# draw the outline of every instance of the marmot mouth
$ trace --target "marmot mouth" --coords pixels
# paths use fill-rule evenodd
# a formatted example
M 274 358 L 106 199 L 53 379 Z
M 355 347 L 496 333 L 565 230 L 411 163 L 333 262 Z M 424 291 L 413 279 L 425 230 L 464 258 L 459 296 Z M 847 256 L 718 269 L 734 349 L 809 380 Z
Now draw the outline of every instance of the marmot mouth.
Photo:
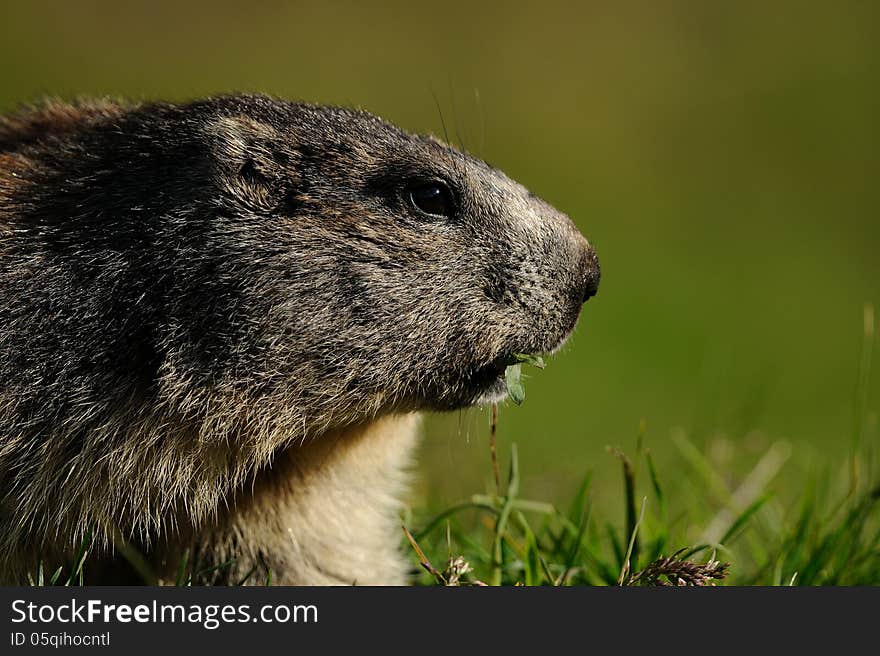
M 522 362 L 521 356 L 510 353 L 498 357 L 488 364 L 478 369 L 474 376 L 475 387 L 479 390 L 472 401 L 472 405 L 486 405 L 500 402 L 508 398 L 508 391 L 505 374 L 508 367 Z
M 501 402 L 508 398 L 508 387 L 506 379 L 506 371 L 509 366 L 526 362 L 530 359 L 542 362 L 539 367 L 543 369 L 542 356 L 552 355 L 558 352 L 567 341 L 573 332 L 577 321 L 577 314 L 571 325 L 560 338 L 556 339 L 551 342 L 538 345 L 533 343 L 531 347 L 519 350 L 513 349 L 506 351 L 487 364 L 476 369 L 470 380 L 471 387 L 475 392 L 468 405 L 488 405 Z

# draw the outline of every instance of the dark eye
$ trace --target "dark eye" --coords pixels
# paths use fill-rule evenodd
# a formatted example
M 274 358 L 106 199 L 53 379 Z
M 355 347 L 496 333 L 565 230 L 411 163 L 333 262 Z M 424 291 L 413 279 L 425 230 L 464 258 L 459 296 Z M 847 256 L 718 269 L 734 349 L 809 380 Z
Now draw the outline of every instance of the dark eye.
M 447 185 L 439 180 L 417 183 L 409 187 L 408 192 L 409 199 L 415 208 L 428 215 L 452 218 L 455 213 L 455 205 L 453 196 Z

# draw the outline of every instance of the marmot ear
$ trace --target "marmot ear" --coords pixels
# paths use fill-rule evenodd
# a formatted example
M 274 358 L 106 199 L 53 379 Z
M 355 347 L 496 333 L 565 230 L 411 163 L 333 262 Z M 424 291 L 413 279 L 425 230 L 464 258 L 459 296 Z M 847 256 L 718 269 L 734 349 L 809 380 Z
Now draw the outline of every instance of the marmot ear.
M 278 130 L 274 127 L 245 116 L 222 117 L 210 125 L 209 130 L 214 146 L 217 166 L 224 185 L 233 197 L 255 209 L 272 210 L 278 207 L 292 192 L 298 180 L 296 160 L 297 154 Z

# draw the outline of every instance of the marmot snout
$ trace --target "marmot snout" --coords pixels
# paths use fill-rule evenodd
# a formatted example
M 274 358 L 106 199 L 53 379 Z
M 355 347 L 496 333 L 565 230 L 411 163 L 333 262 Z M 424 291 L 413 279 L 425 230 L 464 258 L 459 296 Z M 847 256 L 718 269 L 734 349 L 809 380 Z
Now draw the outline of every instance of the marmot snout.
M 39 563 L 62 562 L 89 529 L 108 580 L 119 581 L 111 543 L 122 536 L 145 553 L 161 580 L 188 547 L 204 561 L 235 563 L 212 578 L 240 576 L 258 562 L 272 569 L 275 581 L 289 583 L 400 583 L 406 570 L 397 552 L 396 497 L 417 428 L 413 412 L 459 408 L 498 398 L 500 365 L 513 354 L 551 352 L 572 332 L 583 302 L 596 293 L 600 271 L 595 253 L 568 218 L 487 164 L 428 137 L 413 136 L 366 113 L 251 96 L 231 96 L 184 104 L 51 103 L 0 121 L 0 499 L 0 580 L 21 582 Z

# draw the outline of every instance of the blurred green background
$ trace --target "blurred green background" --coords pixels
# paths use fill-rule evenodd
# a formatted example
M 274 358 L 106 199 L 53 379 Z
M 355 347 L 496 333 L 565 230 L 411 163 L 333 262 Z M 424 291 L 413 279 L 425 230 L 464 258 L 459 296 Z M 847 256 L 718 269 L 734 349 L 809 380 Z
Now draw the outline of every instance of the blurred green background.
M 588 467 L 598 470 L 600 497 L 619 498 L 616 464 L 603 448 L 610 443 L 632 448 L 640 422 L 665 478 L 677 476 L 670 432 L 680 429 L 716 459 L 756 458 L 773 440 L 786 439 L 794 448 L 787 481 L 810 464 L 839 462 L 851 442 L 864 302 L 880 302 L 878 146 L 880 2 L 770 2 L 442 3 L 382 2 L 124 3 L 119 2 L 3 3 L 1 26 L 0 110 L 45 95 L 116 94 L 136 98 L 185 99 L 217 92 L 258 91 L 319 102 L 362 106 L 411 130 L 442 135 L 440 109 L 451 136 L 569 214 L 598 249 L 604 274 L 599 296 L 588 304 L 574 338 L 545 371 L 527 381 L 527 400 L 522 407 L 500 409 L 499 452 L 505 460 L 510 442 L 519 444 L 526 494 L 562 501 Z M 429 418 L 413 502 L 436 507 L 483 489 L 489 479 L 488 410 Z M 872 386 L 868 428 L 875 437 L 880 385 Z

